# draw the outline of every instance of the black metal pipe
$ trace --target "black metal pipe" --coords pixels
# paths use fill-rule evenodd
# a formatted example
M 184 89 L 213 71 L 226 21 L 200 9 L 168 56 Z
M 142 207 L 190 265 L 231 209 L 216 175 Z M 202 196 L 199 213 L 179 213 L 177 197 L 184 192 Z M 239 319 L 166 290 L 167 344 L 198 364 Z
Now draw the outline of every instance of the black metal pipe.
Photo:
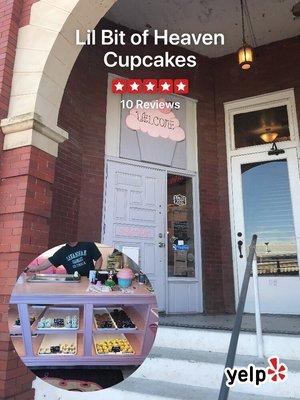
M 252 266 L 255 252 L 256 249 L 257 235 L 253 235 L 251 243 L 249 247 L 249 253 L 247 258 L 247 262 L 241 290 L 235 319 L 227 356 L 219 395 L 218 400 L 227 400 L 229 391 L 229 388 L 226 384 L 227 378 L 225 374 L 225 368 L 233 368 L 235 359 L 238 341 L 241 328 L 242 320 L 250 278 L 252 270 Z

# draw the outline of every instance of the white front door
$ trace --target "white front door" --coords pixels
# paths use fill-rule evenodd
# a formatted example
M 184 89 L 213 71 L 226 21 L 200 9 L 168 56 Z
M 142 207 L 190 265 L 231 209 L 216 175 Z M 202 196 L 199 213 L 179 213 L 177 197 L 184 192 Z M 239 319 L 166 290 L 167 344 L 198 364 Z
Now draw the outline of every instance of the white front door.
M 166 252 L 165 248 L 166 218 L 166 176 L 165 171 L 127 163 L 108 160 L 106 174 L 106 186 L 104 210 L 103 242 L 129 254 L 138 253 L 138 263 L 153 285 L 160 310 L 166 310 Z
M 233 205 L 233 231 L 234 261 L 237 290 L 239 294 L 244 275 L 249 244 L 253 234 L 258 234 L 257 250 L 261 312 L 265 313 L 288 314 L 299 314 L 300 294 L 299 260 L 300 248 L 300 187 L 298 158 L 296 148 L 285 149 L 285 154 L 269 156 L 266 152 L 231 157 L 231 182 Z M 254 302 L 253 287 L 251 278 L 248 293 L 245 312 L 254 312 Z

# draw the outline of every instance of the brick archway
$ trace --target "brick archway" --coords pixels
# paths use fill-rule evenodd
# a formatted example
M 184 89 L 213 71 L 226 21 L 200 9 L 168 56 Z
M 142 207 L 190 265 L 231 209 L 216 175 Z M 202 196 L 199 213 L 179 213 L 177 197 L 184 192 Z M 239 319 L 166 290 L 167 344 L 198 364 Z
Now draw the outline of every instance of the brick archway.
M 93 29 L 99 21 L 106 13 L 116 0 L 65 0 L 60 2 L 53 0 L 40 0 L 32 4 L 29 23 L 19 29 L 9 107 L 8 118 L 2 121 L 2 130 L 5 135 L 4 144 L 4 149 L 9 149 L 21 147 L 25 145 L 33 145 L 55 156 L 57 155 L 58 144 L 67 139 L 68 135 L 65 131 L 57 126 L 58 114 L 66 83 L 76 59 L 82 47 L 75 44 L 75 29 L 79 29 L 83 32 L 88 29 Z

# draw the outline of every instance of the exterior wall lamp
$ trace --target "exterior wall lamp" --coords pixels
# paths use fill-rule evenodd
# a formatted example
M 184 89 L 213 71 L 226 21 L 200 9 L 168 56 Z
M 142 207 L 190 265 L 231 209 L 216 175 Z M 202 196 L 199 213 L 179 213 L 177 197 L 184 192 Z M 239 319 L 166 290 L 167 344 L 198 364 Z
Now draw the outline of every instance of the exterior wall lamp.
M 282 149 L 278 149 L 277 145 L 276 144 L 276 140 L 278 136 L 278 133 L 273 131 L 272 132 L 270 128 L 266 128 L 265 133 L 264 131 L 261 135 L 260 133 L 260 138 L 266 143 L 272 143 L 272 146 L 269 152 L 268 151 L 268 155 L 276 155 L 283 154 L 286 152 Z
M 239 64 L 243 70 L 247 70 L 250 69 L 253 63 L 254 59 L 254 51 L 252 47 L 246 43 L 245 36 L 244 12 L 244 0 L 241 0 L 241 7 L 242 27 L 242 46 L 238 51 L 238 60 Z
M 270 143 L 274 142 L 277 138 L 278 137 L 278 133 L 277 132 L 273 132 L 269 129 L 271 128 L 267 128 L 265 132 L 261 134 L 260 133 L 260 138 L 266 143 Z

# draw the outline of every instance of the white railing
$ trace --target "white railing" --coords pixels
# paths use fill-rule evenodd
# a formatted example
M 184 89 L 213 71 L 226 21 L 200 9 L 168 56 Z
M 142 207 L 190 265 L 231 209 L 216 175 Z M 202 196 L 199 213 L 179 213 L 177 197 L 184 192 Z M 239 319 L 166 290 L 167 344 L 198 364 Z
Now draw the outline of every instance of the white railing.
M 251 274 L 253 275 L 255 302 L 255 317 L 256 325 L 257 347 L 257 352 L 259 357 L 263 357 L 263 345 L 260 310 L 259 296 L 258 279 L 257 268 L 256 251 L 257 235 L 253 235 L 251 243 L 249 247 L 249 254 L 248 254 L 245 272 L 239 298 L 234 324 L 232 332 L 228 351 L 221 385 L 218 400 L 228 400 L 229 388 L 226 383 L 227 379 L 225 372 L 225 368 L 233 368 L 235 359 L 238 341 L 241 328 L 244 310 Z
M 255 309 L 255 319 L 256 327 L 257 349 L 257 354 L 259 358 L 263 358 L 264 356 L 264 350 L 263 341 L 262 330 L 261 319 L 260 304 L 259 289 L 258 280 L 257 259 L 256 253 L 254 253 L 254 256 L 252 264 L 253 285 L 254 289 Z

